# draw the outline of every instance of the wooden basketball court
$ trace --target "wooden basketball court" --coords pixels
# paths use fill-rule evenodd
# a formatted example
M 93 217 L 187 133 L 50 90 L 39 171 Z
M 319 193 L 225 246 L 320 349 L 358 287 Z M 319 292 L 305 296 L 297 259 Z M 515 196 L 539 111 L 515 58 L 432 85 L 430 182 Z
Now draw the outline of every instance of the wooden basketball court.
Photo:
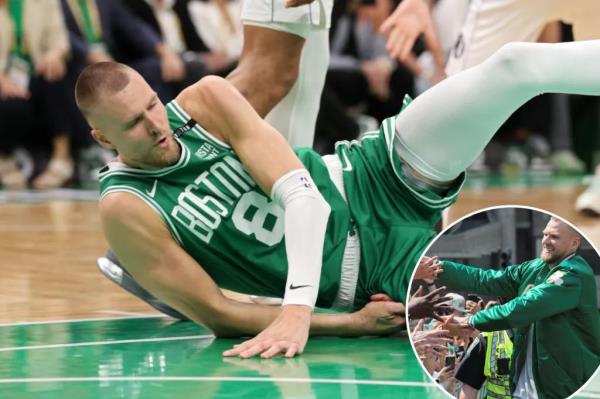
M 445 398 L 421 371 L 407 339 L 389 338 L 338 339 L 312 339 L 302 356 L 294 359 L 256 360 L 223 359 L 220 353 L 240 340 L 216 339 L 206 330 L 192 323 L 179 323 L 157 314 L 154 310 L 109 282 L 96 270 L 95 259 L 106 251 L 107 245 L 102 235 L 95 201 L 74 201 L 56 200 L 27 203 L 21 197 L 14 197 L 11 202 L 0 204 L 0 253 L 2 276 L 0 280 L 0 398 L 171 398 L 183 396 L 206 398 L 273 398 L 286 397 L 309 398 Z M 555 213 L 577 224 L 596 246 L 600 246 L 600 220 L 576 214 L 571 207 L 581 189 L 579 185 L 526 187 L 466 188 L 450 212 L 450 221 L 473 211 L 498 204 L 519 204 L 539 207 Z M 600 376 L 597 376 L 578 398 L 600 398 Z

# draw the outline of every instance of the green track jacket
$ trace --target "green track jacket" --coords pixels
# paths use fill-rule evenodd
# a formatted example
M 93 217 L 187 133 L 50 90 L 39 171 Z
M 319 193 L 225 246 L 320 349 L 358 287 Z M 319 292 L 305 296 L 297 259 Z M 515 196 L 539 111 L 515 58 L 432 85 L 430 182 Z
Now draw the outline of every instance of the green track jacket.
M 513 390 L 520 372 L 525 363 L 528 326 L 533 325 L 533 373 L 539 399 L 563 399 L 575 392 L 590 378 L 600 363 L 600 316 L 597 306 L 597 289 L 593 271 L 582 257 L 573 254 L 551 270 L 541 258 L 508 267 L 503 271 L 481 269 L 447 261 L 443 264 L 443 271 L 437 281 L 438 285 L 445 285 L 450 289 L 467 291 L 485 295 L 515 297 L 506 304 L 478 312 L 471 320 L 474 327 L 481 331 L 492 331 L 513 328 L 515 333 L 511 370 L 511 378 Z

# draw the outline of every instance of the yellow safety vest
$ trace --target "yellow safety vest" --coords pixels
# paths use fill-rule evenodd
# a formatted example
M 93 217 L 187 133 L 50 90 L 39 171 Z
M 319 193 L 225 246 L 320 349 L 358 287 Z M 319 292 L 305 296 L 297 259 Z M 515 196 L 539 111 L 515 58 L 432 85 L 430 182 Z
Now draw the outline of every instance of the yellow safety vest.
M 485 332 L 481 334 L 486 337 L 486 354 L 484 370 L 484 374 L 486 377 L 486 399 L 512 399 L 510 383 L 509 369 L 505 370 L 506 374 L 499 374 L 498 365 L 498 359 L 506 359 L 510 368 L 510 361 L 513 351 L 513 344 L 507 332 L 503 331 Z

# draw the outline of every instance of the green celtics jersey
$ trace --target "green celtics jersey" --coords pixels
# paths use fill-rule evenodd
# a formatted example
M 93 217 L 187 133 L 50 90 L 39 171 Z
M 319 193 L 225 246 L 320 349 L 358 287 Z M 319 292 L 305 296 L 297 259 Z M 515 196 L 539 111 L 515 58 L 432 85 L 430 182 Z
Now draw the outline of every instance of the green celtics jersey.
M 252 179 L 236 155 L 228 145 L 218 140 L 193 121 L 176 102 L 172 101 L 167 106 L 170 125 L 181 148 L 181 155 L 177 164 L 158 170 L 144 170 L 132 168 L 117 162 L 110 163 L 100 173 L 101 196 L 117 191 L 130 193 L 138 197 L 159 214 L 175 239 L 207 272 L 220 287 L 244 293 L 280 297 L 284 294 L 287 275 L 287 264 L 284 235 L 284 212 Z M 297 149 L 296 153 L 311 175 L 319 190 L 331 207 L 324 245 L 323 261 L 317 306 L 330 307 L 336 297 L 340 283 L 340 270 L 346 241 L 350 226 L 349 210 L 342 196 L 331 180 L 322 158 L 311 149 Z
M 443 195 L 435 193 L 412 176 L 404 162 L 397 154 L 394 148 L 397 139 L 396 130 L 396 117 L 392 116 L 383 121 L 378 131 L 364 133 L 359 140 L 337 142 L 335 151 L 342 164 L 344 186 L 352 218 L 360 239 L 361 260 L 354 304 L 359 307 L 368 302 L 371 295 L 378 293 L 388 293 L 395 301 L 405 302 L 412 273 L 424 250 L 435 236 L 435 227 L 440 220 L 442 210 L 454 202 L 465 179 L 465 173 L 461 174 Z M 411 99 L 406 95 L 402 109 L 410 105 Z

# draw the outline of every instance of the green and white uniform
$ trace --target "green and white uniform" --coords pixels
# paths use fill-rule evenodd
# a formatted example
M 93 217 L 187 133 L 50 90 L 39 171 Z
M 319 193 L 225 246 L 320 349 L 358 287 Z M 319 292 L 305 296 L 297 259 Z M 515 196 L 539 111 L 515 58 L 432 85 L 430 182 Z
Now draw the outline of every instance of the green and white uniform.
M 527 358 L 531 360 L 531 370 L 539 399 L 560 399 L 568 397 L 582 386 L 592 375 L 600 364 L 600 317 L 597 307 L 597 289 L 593 271 L 583 258 L 575 255 L 565 259 L 552 269 L 540 258 L 507 267 L 504 271 L 479 269 L 448 261 L 444 262 L 443 271 L 438 278 L 438 283 L 453 289 L 479 293 L 483 295 L 517 297 L 505 304 L 481 311 L 469 319 L 473 326 L 481 331 L 492 331 L 514 329 L 515 335 L 513 340 L 514 348 L 510 370 L 513 389 L 525 367 Z M 531 357 L 527 356 L 528 340 L 531 340 Z
M 283 296 L 287 274 L 287 265 L 284 237 L 284 211 L 263 192 L 249 175 L 232 149 L 196 124 L 176 102 L 167 104 L 169 120 L 182 150 L 180 159 L 176 164 L 159 170 L 139 170 L 114 161 L 101 170 L 100 179 L 101 196 L 118 191 L 131 193 L 139 197 L 161 216 L 176 241 L 201 265 L 220 287 L 244 293 L 279 297 Z M 335 155 L 322 157 L 311 149 L 299 148 L 295 151 L 331 208 L 324 245 L 323 260 L 317 306 L 345 310 L 361 307 L 373 293 L 383 292 L 404 303 L 411 273 L 422 251 L 434 235 L 433 228 L 440 219 L 441 210 L 453 202 L 464 177 L 458 180 L 447 196 L 440 197 L 424 188 L 412 188 L 404 177 L 401 164 L 392 149 L 394 118 L 384 121 L 381 130 L 366 135 L 359 141 L 338 143 Z

